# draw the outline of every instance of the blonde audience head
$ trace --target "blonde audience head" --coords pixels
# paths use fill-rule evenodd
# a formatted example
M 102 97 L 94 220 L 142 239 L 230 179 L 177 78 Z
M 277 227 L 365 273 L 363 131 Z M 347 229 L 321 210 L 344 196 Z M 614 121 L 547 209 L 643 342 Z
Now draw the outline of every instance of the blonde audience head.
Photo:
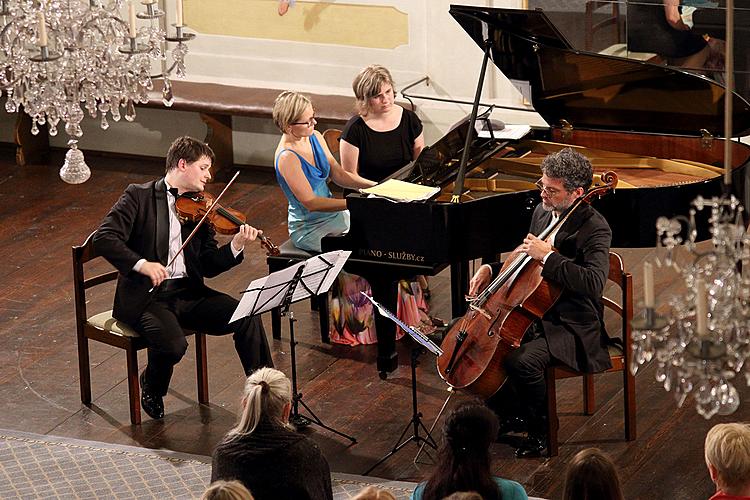
M 712 481 L 716 484 L 718 490 L 728 495 L 741 496 L 750 496 L 750 423 L 727 423 L 715 425 L 707 434 L 705 441 L 705 458 Z
M 352 500 L 396 500 L 394 495 L 388 491 L 380 489 L 374 486 L 368 486 L 359 492 Z
M 249 490 L 239 481 L 235 480 L 231 481 L 218 480 L 211 484 L 201 497 L 201 500 L 253 500 L 253 497 Z
M 444 500 L 483 500 L 482 496 L 476 492 L 471 491 L 469 492 L 456 492 L 444 498 Z
M 597 448 L 588 448 L 577 453 L 568 465 L 563 496 L 563 500 L 624 500 L 619 479 L 615 465 L 607 455 Z
M 290 381 L 281 371 L 271 368 L 260 368 L 251 374 L 246 380 L 243 396 L 241 401 L 242 409 L 238 424 L 229 431 L 226 437 L 227 441 L 252 433 L 263 419 L 267 419 L 272 423 L 282 426 L 286 426 L 291 405 L 292 394 Z
M 370 110 L 370 99 L 380 94 L 384 85 L 389 85 L 395 94 L 395 85 L 388 69 L 381 65 L 373 64 L 364 68 L 358 73 L 353 82 L 352 86 L 356 99 L 356 104 L 357 110 L 360 115 L 367 115 Z
M 298 121 L 307 108 L 312 106 L 311 100 L 306 96 L 297 92 L 291 91 L 284 91 L 279 94 L 275 100 L 272 112 L 272 117 L 275 124 L 282 133 L 286 133 L 290 126 Z

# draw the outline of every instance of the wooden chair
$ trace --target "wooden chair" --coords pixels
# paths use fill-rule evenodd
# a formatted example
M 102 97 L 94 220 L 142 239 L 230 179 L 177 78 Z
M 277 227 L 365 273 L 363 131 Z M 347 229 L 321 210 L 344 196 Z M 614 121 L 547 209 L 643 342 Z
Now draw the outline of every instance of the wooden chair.
M 621 296 L 616 301 L 603 296 L 604 306 L 621 317 L 622 349 L 615 345 L 608 347 L 613 368 L 601 373 L 614 372 L 622 372 L 623 382 L 625 438 L 629 441 L 636 439 L 636 419 L 635 378 L 629 370 L 631 351 L 631 325 L 633 314 L 632 289 L 632 275 L 624 270 L 623 262 L 621 256 L 614 252 L 610 252 L 610 265 L 608 279 L 616 284 Z M 595 399 L 593 374 L 579 372 L 558 364 L 548 367 L 546 375 L 548 400 L 548 451 L 550 457 L 558 455 L 558 422 L 556 396 L 556 380 L 571 377 L 582 377 L 584 414 L 593 415 L 595 408 Z
M 137 425 L 141 423 L 139 375 L 137 352 L 147 347 L 145 340 L 129 326 L 113 318 L 111 309 L 90 316 L 87 311 L 87 291 L 91 288 L 116 280 L 118 272 L 114 270 L 93 276 L 86 275 L 83 265 L 100 257 L 93 247 L 93 232 L 81 246 L 72 246 L 72 253 L 77 337 L 81 400 L 86 406 L 91 406 L 91 380 L 88 341 L 93 340 L 125 350 L 126 358 L 131 423 Z M 208 388 L 206 348 L 206 339 L 203 333 L 186 330 L 186 334 L 193 334 L 195 339 L 198 391 L 198 401 L 202 404 L 209 403 Z
M 334 157 L 340 162 L 340 155 L 339 157 L 340 149 L 340 138 L 342 131 L 337 129 L 328 129 L 322 133 L 328 147 Z
M 617 41 L 618 43 L 623 40 L 622 25 L 620 18 L 619 2 L 610 0 L 588 0 L 585 5 L 585 10 L 584 21 L 585 25 L 584 30 L 585 39 L 584 44 L 584 49 L 590 52 L 593 48 L 593 42 L 594 34 L 601 29 L 614 25 L 616 27 Z M 611 15 L 598 22 L 594 23 L 595 11 L 603 7 L 611 7 Z

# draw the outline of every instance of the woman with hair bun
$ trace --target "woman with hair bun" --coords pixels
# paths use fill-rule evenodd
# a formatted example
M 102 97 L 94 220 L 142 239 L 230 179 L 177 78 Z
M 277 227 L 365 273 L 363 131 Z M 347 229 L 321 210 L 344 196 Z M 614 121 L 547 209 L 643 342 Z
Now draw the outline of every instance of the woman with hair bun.
M 436 466 L 427 481 L 419 484 L 411 496 L 411 500 L 440 500 L 456 492 L 477 492 L 484 500 L 529 500 L 523 487 L 517 482 L 493 476 L 490 471 L 491 460 L 488 447 L 495 441 L 499 425 L 497 417 L 492 410 L 479 403 L 471 403 L 459 407 L 448 416 L 443 429 L 443 441 Z
M 304 436 L 295 432 L 288 423 L 292 400 L 291 381 L 281 372 L 271 368 L 260 368 L 247 378 L 241 404 L 241 412 L 238 423 L 226 435 L 214 451 L 211 481 L 224 480 L 239 480 L 250 490 L 256 500 L 311 499 L 309 500 L 333 499 L 329 465 L 317 445 Z

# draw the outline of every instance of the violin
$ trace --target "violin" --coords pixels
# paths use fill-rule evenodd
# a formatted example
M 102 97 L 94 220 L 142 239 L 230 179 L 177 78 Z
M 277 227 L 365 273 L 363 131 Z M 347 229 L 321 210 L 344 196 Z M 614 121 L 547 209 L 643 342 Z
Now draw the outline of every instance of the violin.
M 175 207 L 181 223 L 189 222 L 198 222 L 202 220 L 209 208 L 213 207 L 205 221 L 219 234 L 232 235 L 239 232 L 239 227 L 247 222 L 245 215 L 237 210 L 219 205 L 214 206 L 215 200 L 212 194 L 205 192 L 184 193 L 176 198 Z M 281 254 L 279 248 L 264 235 L 260 234 L 259 240 L 269 256 Z

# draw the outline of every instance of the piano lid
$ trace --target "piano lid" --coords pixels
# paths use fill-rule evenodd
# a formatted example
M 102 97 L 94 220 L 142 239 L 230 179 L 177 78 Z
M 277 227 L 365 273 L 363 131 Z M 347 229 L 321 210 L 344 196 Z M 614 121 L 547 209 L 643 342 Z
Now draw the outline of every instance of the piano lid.
M 449 12 L 480 48 L 485 46 L 485 40 L 490 40 L 492 61 L 508 78 L 531 82 L 533 108 L 551 125 L 559 125 L 563 119 L 576 128 L 620 130 L 698 136 L 703 128 L 717 138 L 724 135 L 723 121 L 725 88 L 711 79 L 675 68 L 610 56 L 575 50 L 541 10 L 524 10 L 452 5 Z M 737 94 L 733 92 L 733 137 L 750 135 L 750 104 Z

